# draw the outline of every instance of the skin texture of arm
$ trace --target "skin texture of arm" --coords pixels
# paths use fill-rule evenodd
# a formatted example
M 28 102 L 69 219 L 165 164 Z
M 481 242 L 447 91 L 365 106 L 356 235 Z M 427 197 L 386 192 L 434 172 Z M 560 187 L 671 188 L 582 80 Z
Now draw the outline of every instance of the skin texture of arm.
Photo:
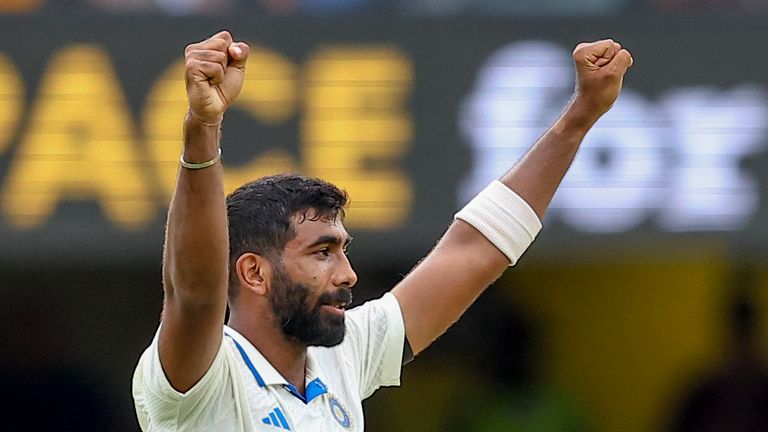
M 220 345 L 227 301 L 228 241 L 226 208 L 221 165 L 216 164 L 210 167 L 198 170 L 180 169 L 168 216 L 163 261 L 164 306 L 159 338 L 159 352 L 163 369 L 172 386 L 180 392 L 185 392 L 200 380 L 212 363 Z M 218 152 L 220 134 L 219 125 L 226 110 L 236 97 L 243 83 L 245 63 L 249 52 L 246 43 L 234 43 L 229 32 L 221 32 L 202 42 L 189 45 L 185 51 L 185 79 L 190 111 L 184 122 L 184 161 L 198 163 L 214 159 Z
M 585 135 L 598 119 L 613 105 L 621 90 L 624 75 L 633 62 L 631 55 L 612 39 L 580 44 L 572 52 L 577 75 L 577 86 L 573 97 L 560 118 L 533 146 L 519 162 L 499 179 L 526 201 L 541 220 L 544 216 L 558 186 L 570 166 Z M 498 278 L 509 265 L 509 260 L 475 228 L 463 221 L 457 219 L 429 255 L 402 281 L 392 291 L 399 301 L 403 314 L 407 338 L 415 354 L 423 350 L 452 325 L 490 284 Z

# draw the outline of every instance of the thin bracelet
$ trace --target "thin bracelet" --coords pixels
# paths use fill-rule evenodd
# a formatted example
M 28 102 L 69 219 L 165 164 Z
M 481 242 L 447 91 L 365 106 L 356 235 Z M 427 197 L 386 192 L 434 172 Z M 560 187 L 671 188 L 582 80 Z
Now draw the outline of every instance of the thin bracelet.
M 187 115 L 192 118 L 194 119 L 199 123 L 205 126 L 211 127 L 220 126 L 223 120 L 223 115 L 220 120 L 215 123 L 209 123 L 205 122 L 197 116 L 196 115 L 192 113 L 191 109 L 188 109 L 188 111 Z
M 218 149 L 218 154 L 212 159 L 208 161 L 200 163 L 190 163 L 185 161 L 182 154 L 180 157 L 180 162 L 182 167 L 191 170 L 197 170 L 206 168 L 214 165 L 220 161 L 222 153 L 221 146 Z

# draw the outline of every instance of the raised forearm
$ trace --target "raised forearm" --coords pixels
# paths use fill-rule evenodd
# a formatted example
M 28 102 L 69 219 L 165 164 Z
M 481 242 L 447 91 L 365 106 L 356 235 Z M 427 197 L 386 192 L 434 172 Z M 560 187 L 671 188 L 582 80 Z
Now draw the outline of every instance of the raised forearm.
M 563 114 L 529 151 L 521 161 L 500 179 L 504 183 L 524 199 L 541 219 L 545 213 L 557 188 L 572 162 L 578 148 L 587 132 L 603 114 L 609 110 L 616 100 L 621 90 L 624 75 L 633 62 L 632 55 L 611 39 L 590 43 L 579 44 L 574 51 L 573 55 L 577 76 L 576 92 Z
M 594 125 L 601 113 L 589 109 L 580 103 L 576 96 L 569 104 L 564 112 L 551 128 L 543 135 L 527 153 L 520 162 L 501 177 L 500 181 L 513 190 L 528 203 L 540 219 L 543 218 L 554 194 L 572 162 L 581 143 L 589 129 Z
M 203 301 L 217 296 L 220 301 L 225 298 L 228 260 L 228 241 L 225 200 L 223 189 L 222 169 L 219 163 L 208 168 L 196 170 L 180 168 L 176 188 L 169 212 L 164 259 L 164 280 L 167 292 L 172 295 L 181 295 Z M 220 131 L 218 126 L 208 126 L 188 115 L 184 122 L 184 160 L 191 163 L 203 162 L 215 158 L 218 152 Z

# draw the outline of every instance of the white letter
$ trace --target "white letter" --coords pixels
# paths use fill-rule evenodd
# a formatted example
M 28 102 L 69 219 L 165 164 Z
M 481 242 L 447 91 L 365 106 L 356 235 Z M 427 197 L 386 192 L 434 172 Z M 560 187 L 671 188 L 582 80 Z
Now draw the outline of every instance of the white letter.
M 573 70 L 570 53 L 555 44 L 544 42 L 523 42 L 510 45 L 493 54 L 480 71 L 473 91 L 464 101 L 459 120 L 461 129 L 471 144 L 473 163 L 473 168 L 460 187 L 458 204 L 463 205 L 495 178 L 499 177 L 515 164 L 560 113 L 559 109 L 565 104 L 574 84 Z
M 765 95 L 761 90 L 753 87 L 741 87 L 728 92 L 719 92 L 710 88 L 688 89 L 680 90 L 665 98 L 664 105 L 674 125 L 674 137 L 680 160 L 680 166 L 673 174 L 666 210 L 660 217 L 660 224 L 669 230 L 680 231 L 709 230 L 736 230 L 742 228 L 756 211 L 758 204 L 758 191 L 756 181 L 741 170 L 740 164 L 747 155 L 756 153 L 764 143 L 768 112 Z

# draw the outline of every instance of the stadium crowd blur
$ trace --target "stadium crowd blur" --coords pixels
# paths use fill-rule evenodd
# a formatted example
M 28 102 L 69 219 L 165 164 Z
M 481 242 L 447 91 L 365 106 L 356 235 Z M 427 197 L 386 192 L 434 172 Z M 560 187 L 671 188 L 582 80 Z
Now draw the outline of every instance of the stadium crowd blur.
M 544 0 L 537 1 L 519 0 L 71 0 L 5 0 L 0 3 L 0 13 L 30 13 L 44 11 L 66 12 L 95 11 L 110 13 L 142 13 L 180 15 L 222 15 L 245 12 L 282 16 L 289 15 L 320 15 L 351 14 L 374 15 L 383 14 L 429 16 L 554 16 L 607 15 L 623 13 L 628 11 L 663 10 L 672 12 L 705 8 L 737 9 L 748 12 L 768 12 L 768 2 L 761 0 Z

